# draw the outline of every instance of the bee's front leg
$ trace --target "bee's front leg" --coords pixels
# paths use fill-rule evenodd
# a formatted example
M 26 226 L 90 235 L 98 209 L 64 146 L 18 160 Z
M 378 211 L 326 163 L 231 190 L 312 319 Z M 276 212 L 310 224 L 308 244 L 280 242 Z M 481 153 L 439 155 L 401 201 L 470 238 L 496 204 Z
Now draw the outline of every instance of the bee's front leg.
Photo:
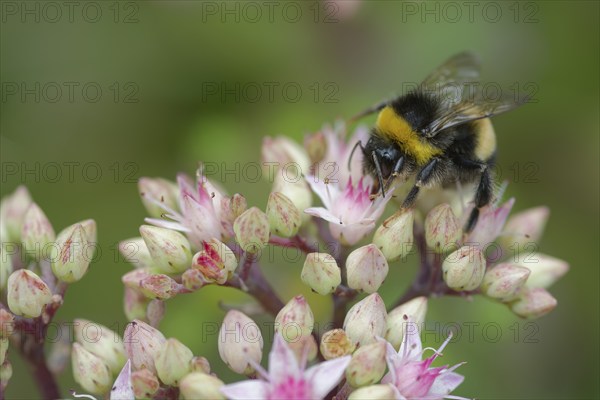
M 410 191 L 402 204 L 402 208 L 406 209 L 412 207 L 416 199 L 419 192 L 420 188 L 427 185 L 435 175 L 436 168 L 441 164 L 439 158 L 433 158 L 418 172 L 415 184 Z

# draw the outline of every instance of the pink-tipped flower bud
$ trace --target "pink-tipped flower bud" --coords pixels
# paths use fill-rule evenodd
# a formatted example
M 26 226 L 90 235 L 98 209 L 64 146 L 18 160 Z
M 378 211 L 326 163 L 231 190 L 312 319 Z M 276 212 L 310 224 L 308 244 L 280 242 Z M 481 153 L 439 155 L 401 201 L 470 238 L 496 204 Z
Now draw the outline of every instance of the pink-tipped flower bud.
M 280 333 L 287 342 L 294 342 L 303 337 L 311 335 L 314 325 L 314 315 L 309 305 L 303 296 L 300 295 L 293 298 L 280 310 L 275 319 L 275 332 Z
M 74 328 L 75 340 L 85 349 L 103 360 L 104 363 L 108 366 L 112 373 L 117 374 L 120 372 L 126 361 L 125 349 L 122 341 L 119 335 L 105 326 L 83 319 L 74 319 Z
M 295 205 L 298 210 L 302 211 L 312 206 L 313 196 L 312 192 L 305 179 L 289 179 L 284 172 L 278 172 L 276 174 L 272 189 L 273 192 L 277 192 L 284 195 Z M 307 214 L 301 212 L 301 218 L 304 222 L 311 217 Z
M 160 218 L 164 212 L 160 204 L 162 204 L 174 210 L 178 210 L 178 188 L 176 184 L 163 178 L 155 178 L 141 177 L 138 182 L 138 189 L 143 204 L 150 216 L 156 218 Z
M 119 251 L 125 260 L 130 263 L 136 268 L 150 268 L 154 265 L 152 258 L 142 237 L 133 238 L 121 241 L 118 246 Z
M 306 258 L 301 274 L 302 281 L 310 287 L 314 291 L 322 295 L 326 295 L 335 291 L 335 290 L 341 283 L 341 272 L 334 258 L 330 254 L 324 253 L 309 253 Z
M 446 203 L 444 203 L 437 206 L 428 213 L 424 223 L 425 229 L 425 234 L 426 242 L 429 248 L 433 249 L 437 252 L 443 252 L 451 249 L 456 248 L 457 244 L 461 238 L 462 234 L 461 222 L 454 213 L 450 205 Z
M 397 394 L 396 395 L 397 389 L 393 388 L 390 384 L 378 384 L 360 388 L 352 392 L 348 398 L 348 400 L 387 400 L 396 398 Z
M 222 222 L 224 222 L 230 227 L 232 227 L 235 220 L 238 217 L 245 211 L 247 210 L 247 199 L 242 195 L 237 193 L 230 197 L 222 197 L 221 202 L 221 216 Z M 228 231 L 227 238 L 229 238 L 232 232 L 229 232 Z M 232 228 L 228 228 L 229 231 Z
M 55 246 L 52 247 L 51 256 L 51 264 L 54 275 L 63 282 L 72 283 L 80 280 L 85 274 L 93 257 L 94 246 L 89 244 L 87 235 L 82 225 L 77 224 L 69 227 L 62 231 L 57 237 Z
M 2 199 L 0 206 L 0 218 L 5 229 L 7 236 L 2 238 L 3 242 L 21 242 L 21 234 L 24 217 L 27 210 L 32 202 L 31 196 L 25 186 L 21 185 L 11 194 Z
M 382 378 L 386 368 L 386 345 L 385 341 L 379 341 L 361 347 L 355 351 L 349 364 L 346 370 L 346 379 L 349 384 L 354 387 L 360 387 L 374 384 Z
M 184 399 L 189 400 L 220 400 L 225 398 L 219 389 L 225 384 L 221 380 L 214 376 L 199 372 L 194 372 L 185 376 L 181 381 L 179 385 L 180 392 Z
M 258 326 L 254 321 L 241 312 L 236 310 L 230 310 L 225 317 L 219 333 L 218 349 L 221 358 L 235 373 L 248 375 L 254 372 L 254 368 L 249 360 L 260 363 L 262 356 L 263 340 L 262 335 Z
M 483 281 L 481 285 L 481 291 L 487 296 L 504 302 L 512 300 L 517 297 L 525 283 L 530 275 L 530 269 L 509 263 L 501 263 L 490 269 L 485 273 Z
M 388 314 L 387 323 L 387 327 L 385 335 L 385 339 L 397 350 L 398 350 L 404 338 L 406 331 L 412 329 L 412 327 L 420 328 L 424 322 L 427 310 L 427 297 L 421 296 L 410 300 L 396 307 Z M 415 324 L 408 325 L 409 321 Z
M 352 354 L 355 349 L 355 345 L 349 338 L 343 329 L 334 329 L 324 333 L 321 339 L 320 350 L 325 360 L 328 360 Z
M 202 372 L 208 374 L 210 374 L 211 370 L 210 364 L 208 360 L 204 357 L 200 356 L 194 356 L 190 364 L 192 373 L 193 372 Z
M 36 203 L 32 203 L 27 210 L 24 217 L 21 234 L 21 240 L 23 244 L 24 250 L 28 255 L 32 255 L 35 260 L 38 261 L 43 257 L 44 251 L 44 247 L 55 240 L 55 232 L 50 222 L 45 214 Z
M 539 253 L 535 253 L 516 264 L 518 265 L 527 268 L 531 271 L 531 273 L 525 284 L 526 287 L 531 288 L 548 288 L 552 285 L 568 272 L 569 268 L 569 264 L 563 260 Z
M 147 369 L 154 374 L 156 374 L 155 359 L 166 340 L 161 332 L 144 322 L 139 320 L 133 320 L 127 327 L 124 334 L 124 343 L 126 352 L 128 357 L 131 361 L 134 370 Z
M 223 243 L 216 239 L 202 242 L 202 250 L 193 256 L 192 263 L 192 268 L 200 271 L 204 282 L 211 283 L 223 284 L 232 276 L 238 265 L 235 255 L 232 250 Z
M 109 368 L 101 358 L 85 349 L 80 343 L 74 343 L 72 348 L 71 361 L 73 369 L 73 375 L 75 380 L 84 390 L 93 394 L 103 395 L 109 391 L 112 385 L 112 376 Z
M 183 286 L 168 276 L 163 274 L 152 274 L 139 281 L 139 289 L 147 298 L 154 299 L 164 300 L 172 298 L 183 291 Z
M 33 272 L 26 269 L 21 269 L 12 273 L 8 279 L 7 288 L 7 300 L 9 309 L 13 314 L 29 318 L 35 318 L 41 315 L 46 305 L 52 303 L 52 294 L 49 288 L 41 278 Z
M 382 224 L 376 231 L 373 238 L 373 242 L 382 252 L 389 263 L 409 254 L 413 245 L 413 229 L 414 213 L 411 208 L 410 210 L 400 210 L 385 220 Z
M 156 357 L 155 364 L 158 376 L 163 383 L 173 386 L 177 386 L 180 380 L 191 371 L 191 363 L 193 356 L 193 354 L 191 350 L 176 339 L 170 338 L 163 344 Z
M 378 293 L 373 293 L 351 307 L 346 316 L 344 322 L 343 327 L 347 335 L 357 347 L 366 345 L 375 342 L 377 337 L 383 337 L 386 329 L 387 319 L 387 314 L 383 300 Z
M 240 215 L 234 222 L 234 230 L 237 242 L 238 242 L 243 250 L 252 253 L 257 253 L 268 243 L 270 234 L 269 222 L 265 213 L 264 213 L 256 207 L 252 207 Z
M 548 292 L 542 288 L 536 288 L 532 289 L 528 289 L 522 292 L 517 300 L 511 304 L 511 308 L 514 313 L 521 317 L 535 319 L 533 318 L 538 318 L 552 311 L 557 306 L 557 300 Z
M 135 398 L 151 398 L 156 393 L 160 386 L 157 376 L 148 369 L 143 369 L 136 371 L 132 372 L 131 377 Z
M 389 269 L 386 259 L 381 251 L 373 243 L 359 248 L 350 253 L 346 262 L 348 287 L 369 293 L 373 293 L 377 291 L 384 281 L 388 273 Z
M 291 237 L 297 234 L 301 224 L 301 213 L 291 200 L 283 194 L 278 192 L 272 192 L 269 196 L 266 211 L 271 231 L 276 234 L 283 237 Z
M 447 256 L 442 265 L 443 278 L 449 288 L 459 291 L 467 291 L 474 290 L 479 287 L 482 282 L 484 276 L 486 265 L 486 260 L 481 250 L 474 246 L 463 246 Z
M 89 243 L 94 244 L 98 243 L 97 242 L 97 226 L 95 220 L 91 219 L 88 219 L 81 221 L 74 225 L 78 224 L 82 226 L 86 234 Z
M 503 231 L 502 243 L 507 246 L 514 246 L 515 243 L 522 247 L 530 243 L 538 243 L 542 235 L 550 213 L 549 208 L 544 206 L 534 208 L 531 208 L 511 216 L 507 221 Z
M 142 225 L 140 228 L 141 235 L 154 262 L 153 264 L 160 272 L 169 273 L 181 273 L 190 267 L 192 256 L 188 240 L 180 233 L 173 230 L 147 225 Z

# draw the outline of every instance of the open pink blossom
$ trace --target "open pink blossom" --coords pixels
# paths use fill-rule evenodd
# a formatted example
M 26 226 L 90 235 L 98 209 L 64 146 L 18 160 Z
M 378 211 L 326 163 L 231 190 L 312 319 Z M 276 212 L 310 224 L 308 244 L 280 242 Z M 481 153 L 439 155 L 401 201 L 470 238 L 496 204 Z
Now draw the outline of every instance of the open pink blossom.
M 306 369 L 305 368 L 306 361 L 298 362 L 293 351 L 281 336 L 277 334 L 271 351 L 269 355 L 269 372 L 265 371 L 259 365 L 255 365 L 256 370 L 262 375 L 260 379 L 249 380 L 223 386 L 220 391 L 229 399 L 256 399 L 279 400 L 322 399 L 339 383 L 352 356 L 342 357 L 323 362 Z
M 465 380 L 463 376 L 454 372 L 462 363 L 453 366 L 431 367 L 431 365 L 451 339 L 452 333 L 437 351 L 430 357 L 422 360 L 423 349 L 417 324 L 413 322 L 407 322 L 404 339 L 397 353 L 391 344 L 387 342 L 387 360 L 389 371 L 383 379 L 381 383 L 392 385 L 396 390 L 396 398 L 400 400 L 421 400 L 464 399 L 466 398 L 449 395 Z
M 146 218 L 146 222 L 161 227 L 184 232 L 192 244 L 198 249 L 203 242 L 215 238 L 221 240 L 231 237 L 233 233 L 233 219 L 228 210 L 229 198 L 198 171 L 195 186 L 189 177 L 183 174 L 178 175 L 177 180 L 179 187 L 179 211 L 173 209 L 159 199 L 149 198 L 147 199 L 164 209 L 164 219 L 158 218 Z
M 385 197 L 379 196 L 371 201 L 371 186 L 364 183 L 369 177 L 359 179 L 357 186 L 353 185 L 351 177 L 347 182 L 345 188 L 341 189 L 333 184 L 326 183 L 309 175 L 307 180 L 312 189 L 322 200 L 324 207 L 314 207 L 303 210 L 308 214 L 321 218 L 329 222 L 330 230 L 334 238 L 347 245 L 354 245 L 375 228 L 375 223 L 384 211 L 385 206 L 392 196 L 393 190 L 389 190 Z

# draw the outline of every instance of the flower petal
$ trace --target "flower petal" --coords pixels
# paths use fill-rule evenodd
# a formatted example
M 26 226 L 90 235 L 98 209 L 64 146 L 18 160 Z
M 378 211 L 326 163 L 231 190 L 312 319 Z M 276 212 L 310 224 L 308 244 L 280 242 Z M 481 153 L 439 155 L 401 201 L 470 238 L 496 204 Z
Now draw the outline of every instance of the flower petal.
M 226 385 L 221 387 L 220 390 L 228 399 L 237 400 L 235 399 L 244 400 L 253 400 L 267 398 L 269 383 L 259 380 L 249 380 Z
M 110 400 L 130 400 L 135 398 L 135 397 L 131 380 L 131 361 L 128 359 L 125 365 L 122 369 L 115 381 L 110 393 Z
M 314 193 L 318 195 L 321 200 L 323 204 L 327 209 L 331 209 L 333 204 L 332 203 L 333 199 L 336 199 L 340 194 L 340 190 L 336 186 L 332 184 L 328 184 L 324 183 L 322 179 L 314 176 L 310 175 L 306 176 L 306 180 Z
M 320 363 L 306 370 L 305 376 L 312 386 L 312 398 L 319 399 L 323 398 L 338 384 L 345 372 L 346 368 L 350 362 L 351 356 L 348 355 Z
M 269 355 L 269 377 L 272 384 L 280 381 L 290 376 L 298 376 L 300 373 L 300 367 L 293 351 L 288 345 L 280 334 L 276 334 L 274 340 L 273 346 Z
M 416 323 L 410 321 L 406 323 L 405 330 L 405 335 L 403 341 L 401 345 L 398 353 L 404 362 L 413 361 L 420 361 L 422 352 L 422 345 L 420 337 L 418 326 Z
M 326 209 L 321 207 L 312 207 L 304 210 L 305 213 L 313 216 L 318 217 L 332 223 L 338 224 L 340 223 L 340 219 L 336 216 Z
M 464 380 L 464 376 L 453 372 L 446 372 L 441 374 L 437 377 L 429 391 L 428 395 L 437 395 L 442 397 L 450 393 L 458 387 Z

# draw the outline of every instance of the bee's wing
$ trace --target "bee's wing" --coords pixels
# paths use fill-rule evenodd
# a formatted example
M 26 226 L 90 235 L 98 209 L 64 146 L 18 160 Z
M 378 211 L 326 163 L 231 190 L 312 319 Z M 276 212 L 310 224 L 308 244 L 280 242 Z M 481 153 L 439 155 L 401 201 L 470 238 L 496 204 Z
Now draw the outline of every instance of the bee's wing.
M 514 94 L 494 99 L 487 99 L 480 90 L 460 99 L 460 101 L 451 103 L 447 108 L 440 108 L 440 115 L 438 116 L 425 127 L 421 129 L 421 133 L 428 137 L 432 137 L 445 129 L 468 122 L 493 116 L 513 109 L 525 103 L 529 98 L 525 96 L 516 99 Z
M 462 52 L 450 58 L 429 75 L 420 85 L 419 89 L 428 92 L 434 92 L 440 95 L 440 99 L 449 99 L 456 98 L 455 94 L 457 90 L 463 87 L 466 83 L 478 81 L 480 72 L 480 64 L 478 59 L 474 54 L 467 52 Z M 390 98 L 364 110 L 350 119 L 351 122 L 379 111 L 394 100 L 394 98 Z
M 463 52 L 453 56 L 447 60 L 435 70 L 421 83 L 420 88 L 422 91 L 439 93 L 443 95 L 445 91 L 455 91 L 462 88 L 467 84 L 479 81 L 480 73 L 480 61 L 475 55 L 469 52 Z

